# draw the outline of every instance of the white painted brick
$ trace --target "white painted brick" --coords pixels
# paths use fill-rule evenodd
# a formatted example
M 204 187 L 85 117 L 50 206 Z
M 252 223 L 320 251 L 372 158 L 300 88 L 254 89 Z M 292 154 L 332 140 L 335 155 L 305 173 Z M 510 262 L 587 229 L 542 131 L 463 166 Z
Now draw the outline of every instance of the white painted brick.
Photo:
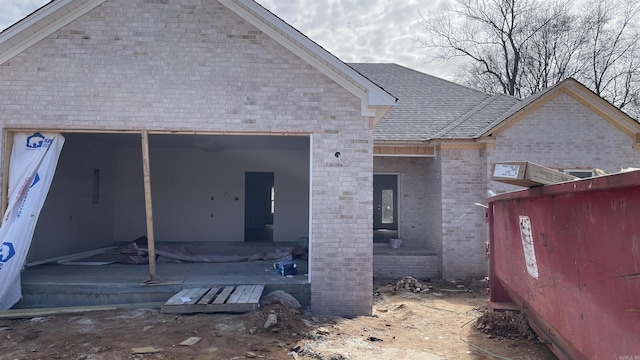
M 180 3 L 114 0 L 105 3 L 38 43 L 0 67 L 0 125 L 5 128 L 204 131 L 285 133 L 290 132 L 313 134 L 313 211 L 311 268 L 313 276 L 311 306 L 314 313 L 352 316 L 372 313 L 372 247 L 371 213 L 372 193 L 372 131 L 368 127 L 371 120 L 360 115 L 360 100 L 215 1 L 185 0 Z M 340 166 L 333 155 L 336 150 L 353 157 L 347 166 Z M 336 271 L 336 267 L 345 266 L 345 258 L 351 271 Z

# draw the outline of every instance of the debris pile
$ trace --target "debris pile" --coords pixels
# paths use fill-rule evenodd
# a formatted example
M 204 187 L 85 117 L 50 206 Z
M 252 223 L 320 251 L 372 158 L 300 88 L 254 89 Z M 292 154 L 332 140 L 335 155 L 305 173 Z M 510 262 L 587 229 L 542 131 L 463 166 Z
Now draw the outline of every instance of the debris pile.
M 500 312 L 498 311 L 485 311 L 476 321 L 475 325 L 478 330 L 491 336 L 492 337 L 496 337 L 512 339 L 523 339 L 532 340 L 536 339 L 536 335 L 529 325 L 524 314 L 519 312 L 509 311 Z
M 258 311 L 245 314 L 244 324 L 248 332 L 253 335 L 259 333 L 270 333 L 290 339 L 303 336 L 308 331 L 308 326 L 300 315 L 285 305 L 274 303 Z
M 427 287 L 422 285 L 418 280 L 410 276 L 406 276 L 399 280 L 398 280 L 394 286 L 393 293 L 394 294 L 401 290 L 408 290 L 413 292 L 417 292 L 428 291 Z
M 303 314 L 303 309 L 301 305 L 297 299 L 288 293 L 282 290 L 276 290 L 261 298 L 260 303 L 260 307 L 266 307 L 273 304 L 279 304 L 283 305 L 288 308 L 292 312 L 298 314 Z

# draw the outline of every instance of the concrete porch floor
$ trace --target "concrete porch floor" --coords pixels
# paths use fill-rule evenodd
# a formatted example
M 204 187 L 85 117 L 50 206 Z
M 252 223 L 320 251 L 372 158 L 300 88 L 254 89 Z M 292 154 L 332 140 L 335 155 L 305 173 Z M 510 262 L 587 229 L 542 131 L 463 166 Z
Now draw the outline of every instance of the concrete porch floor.
M 310 286 L 307 274 L 308 264 L 306 260 L 295 259 L 299 274 L 291 277 L 284 277 L 275 272 L 272 261 L 263 261 L 228 263 L 157 263 L 157 273 L 158 281 L 171 282 L 182 282 L 178 284 L 162 285 L 146 285 L 142 283 L 149 278 L 149 265 L 127 265 L 118 263 L 106 265 L 42 265 L 26 268 L 22 273 L 22 287 L 23 299 L 13 308 L 26 308 L 101 305 L 164 302 L 184 288 L 223 285 L 265 284 L 264 295 L 276 290 L 284 290 L 298 299 L 304 308 L 308 307 L 310 300 Z
M 310 305 L 310 286 L 307 260 L 296 259 L 298 274 L 291 277 L 283 277 L 274 271 L 274 260 L 224 263 L 176 263 L 158 262 L 156 269 L 158 281 L 171 283 L 164 285 L 146 285 L 142 283 L 149 278 L 149 265 L 129 265 L 117 263 L 106 265 L 69 265 L 47 264 L 28 267 L 21 273 L 23 299 L 13 308 L 33 308 L 146 303 L 166 302 L 170 297 L 185 288 L 202 287 L 217 285 L 247 285 L 260 284 L 265 285 L 264 295 L 276 290 L 284 290 L 297 298 L 305 309 Z M 400 248 L 391 248 L 388 243 L 376 243 L 373 247 L 374 276 L 391 278 L 404 276 L 425 277 L 433 278 L 437 276 L 437 255 L 419 246 L 404 246 Z M 241 244 L 216 244 L 207 253 L 247 256 L 257 252 L 268 253 L 276 248 L 289 249 L 295 244 L 239 243 Z

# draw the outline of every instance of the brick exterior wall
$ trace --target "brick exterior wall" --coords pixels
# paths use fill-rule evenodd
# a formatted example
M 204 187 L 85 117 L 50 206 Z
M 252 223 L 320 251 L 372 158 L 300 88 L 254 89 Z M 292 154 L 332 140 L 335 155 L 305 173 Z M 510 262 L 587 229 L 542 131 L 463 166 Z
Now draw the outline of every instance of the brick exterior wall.
M 438 256 L 438 261 L 437 265 L 438 277 L 442 277 L 443 265 L 442 260 L 443 240 L 442 223 L 443 217 L 442 204 L 443 198 L 442 175 L 442 160 L 440 156 L 436 158 L 428 158 L 426 162 L 425 175 L 425 185 L 427 189 L 426 198 L 427 207 L 424 219 L 426 230 L 425 234 L 426 238 L 427 250 L 435 252 Z
M 301 133 L 312 134 L 312 242 L 311 264 L 312 287 L 311 308 L 314 313 L 352 316 L 371 313 L 372 291 L 372 130 L 368 127 L 371 119 L 360 117 L 360 100 L 215 1 L 190 0 L 161 2 L 112 0 L 102 5 L 0 66 L 0 124 L 3 128 L 196 131 L 216 132 Z M 351 157 L 349 164 L 341 167 L 333 155 L 336 150 Z
M 426 213 L 426 198 L 428 190 L 425 186 L 425 168 L 426 158 L 396 157 L 374 157 L 374 174 L 398 174 L 398 235 L 402 239 L 405 246 L 425 246 L 425 224 L 424 217 Z
M 432 279 L 438 277 L 438 257 L 436 254 L 430 255 L 410 255 L 404 254 L 400 255 L 382 254 L 374 254 L 373 259 L 374 277 L 383 278 L 389 278 L 398 279 L 404 276 L 411 276 L 418 279 L 423 279 L 427 278 Z
M 442 213 L 441 160 L 435 157 L 422 158 L 406 157 L 374 157 L 374 174 L 398 174 L 399 180 L 398 190 L 399 194 L 399 236 L 403 241 L 403 248 L 414 248 L 440 254 L 442 250 Z M 441 257 L 424 259 L 425 263 L 415 263 L 403 257 L 398 260 L 398 256 L 383 257 L 374 255 L 374 276 L 393 277 L 398 275 L 415 273 L 420 275 L 412 276 L 435 277 L 441 275 Z M 415 270 L 411 268 L 415 265 Z M 431 267 L 435 265 L 435 270 Z
M 442 163 L 442 260 L 443 264 L 442 271 L 443 279 L 453 279 L 469 277 L 484 278 L 487 272 L 487 263 L 485 247 L 487 239 L 487 233 L 485 221 L 485 209 L 474 203 L 484 203 L 486 196 L 487 179 L 485 175 L 486 163 L 486 150 L 474 148 L 472 149 L 442 149 L 439 153 Z
M 571 169 L 582 168 L 586 169 L 599 168 L 609 172 L 617 172 L 624 167 L 640 167 L 640 150 L 633 149 L 633 139 L 619 130 L 615 126 L 587 108 L 568 95 L 560 92 L 560 94 L 497 136 L 496 147 L 488 150 L 487 178 L 491 176 L 491 164 L 500 161 L 529 161 L 548 167 L 560 169 Z M 523 188 L 491 181 L 489 187 L 497 192 L 518 190 Z
M 616 173 L 623 167 L 640 167 L 640 150 L 633 149 L 633 140 L 610 123 L 569 96 L 562 93 L 497 135 L 495 147 L 484 150 L 474 149 L 444 149 L 440 153 L 442 159 L 443 223 L 443 276 L 448 279 L 468 277 L 480 277 L 486 275 L 486 260 L 484 244 L 487 240 L 487 229 L 484 209 L 471 205 L 475 202 L 484 203 L 489 189 L 498 192 L 520 190 L 524 188 L 490 181 L 492 163 L 500 161 L 528 161 L 558 169 L 597 168 Z

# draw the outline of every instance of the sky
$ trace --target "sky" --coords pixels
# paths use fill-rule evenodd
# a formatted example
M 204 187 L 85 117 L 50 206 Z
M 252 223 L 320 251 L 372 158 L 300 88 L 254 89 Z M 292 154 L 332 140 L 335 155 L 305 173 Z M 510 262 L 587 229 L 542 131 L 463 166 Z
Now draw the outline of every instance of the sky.
M 395 63 L 443 78 L 452 79 L 453 64 L 431 63 L 426 62 L 426 53 L 414 40 L 415 35 L 420 35 L 420 12 L 427 13 L 446 0 L 256 0 L 260 4 L 303 33 L 324 48 L 345 62 L 380 62 Z M 5 29 L 51 0 L 0 0 L 0 29 Z

